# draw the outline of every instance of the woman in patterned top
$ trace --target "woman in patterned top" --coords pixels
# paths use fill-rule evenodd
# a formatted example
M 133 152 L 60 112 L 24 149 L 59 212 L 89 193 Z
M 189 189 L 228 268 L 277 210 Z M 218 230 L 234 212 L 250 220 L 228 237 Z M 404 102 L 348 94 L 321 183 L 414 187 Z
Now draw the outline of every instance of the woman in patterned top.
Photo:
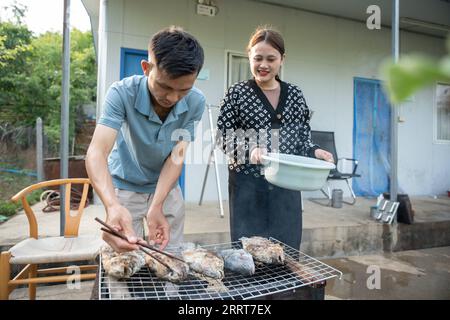
M 247 49 L 253 79 L 236 83 L 229 88 L 222 102 L 217 124 L 221 134 L 223 151 L 229 156 L 229 200 L 231 239 L 236 242 L 240 237 L 257 235 L 267 237 L 273 237 L 299 250 L 302 231 L 302 213 L 300 192 L 277 187 L 266 181 L 262 175 L 261 156 L 269 152 L 292 154 L 313 157 L 332 162 L 333 158 L 330 153 L 311 143 L 310 134 L 310 112 L 300 89 L 296 86 L 280 80 L 278 74 L 285 57 L 284 39 L 278 32 L 267 28 L 258 28 L 250 39 Z

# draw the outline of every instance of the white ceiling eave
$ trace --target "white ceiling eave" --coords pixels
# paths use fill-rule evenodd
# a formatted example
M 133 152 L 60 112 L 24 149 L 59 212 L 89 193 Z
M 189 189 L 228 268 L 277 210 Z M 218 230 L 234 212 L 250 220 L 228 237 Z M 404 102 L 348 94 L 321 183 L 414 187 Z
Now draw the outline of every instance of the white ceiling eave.
M 249 0 L 254 2 L 294 9 L 346 19 L 365 23 L 369 15 L 366 11 L 370 5 L 379 5 L 381 13 L 381 25 L 390 28 L 392 20 L 392 0 L 289 0 Z M 402 30 L 435 36 L 441 38 L 445 38 L 450 30 L 450 0 L 400 0 L 400 19 L 407 18 L 411 23 L 401 21 L 400 26 Z M 413 21 L 422 22 L 421 25 L 412 24 Z
M 351 20 L 365 23 L 369 15 L 366 11 L 370 5 L 378 5 L 381 10 L 381 25 L 390 28 L 392 20 L 392 0 L 283 0 L 250 0 L 258 3 L 278 6 Z M 446 37 L 450 30 L 450 0 L 404 0 L 400 2 L 400 27 L 402 30 L 444 38 Z M 96 52 L 98 45 L 98 36 L 100 0 L 81 0 L 90 18 Z M 414 24 L 414 21 L 423 22 L 422 25 Z M 411 22 L 403 22 L 403 17 L 405 21 Z
M 99 18 L 100 4 L 100 0 L 81 0 L 81 1 L 87 12 L 90 19 L 91 26 L 91 30 L 93 35 L 95 52 L 96 52 L 96 57 L 98 57 L 98 38 Z

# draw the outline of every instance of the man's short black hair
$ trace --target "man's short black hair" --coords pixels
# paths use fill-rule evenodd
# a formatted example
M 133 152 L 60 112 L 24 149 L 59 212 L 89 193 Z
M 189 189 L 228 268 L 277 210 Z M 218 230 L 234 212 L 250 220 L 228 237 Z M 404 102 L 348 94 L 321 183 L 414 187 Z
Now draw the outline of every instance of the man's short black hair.
M 198 74 L 203 66 L 204 60 L 204 54 L 203 49 L 197 39 L 179 27 L 173 26 L 156 33 L 149 42 L 149 53 L 153 53 L 156 60 L 156 64 L 158 68 L 165 71 L 170 77 L 174 78 L 195 73 Z

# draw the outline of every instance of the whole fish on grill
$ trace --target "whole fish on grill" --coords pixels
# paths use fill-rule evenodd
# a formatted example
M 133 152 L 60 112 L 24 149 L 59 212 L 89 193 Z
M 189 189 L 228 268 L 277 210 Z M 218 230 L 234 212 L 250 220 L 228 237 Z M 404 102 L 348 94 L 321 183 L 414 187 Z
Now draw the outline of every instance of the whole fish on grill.
M 242 249 L 226 249 L 219 252 L 219 255 L 224 259 L 224 265 L 225 269 L 247 276 L 253 275 L 255 272 L 255 264 L 253 258 L 251 254 Z
M 189 266 L 191 270 L 198 273 L 214 279 L 223 279 L 224 275 L 224 263 L 223 259 L 213 252 L 200 247 L 197 248 L 184 250 L 182 253 L 183 259 Z
M 249 238 L 245 237 L 240 238 L 244 250 L 251 254 L 256 261 L 262 262 L 268 264 L 276 264 L 280 265 L 284 264 L 285 259 L 284 250 L 282 246 L 269 240 L 269 239 L 257 236 L 254 236 Z
M 115 252 L 109 245 L 105 245 L 101 248 L 100 252 L 102 259 L 102 264 L 106 274 L 115 278 L 120 279 L 125 278 L 129 278 L 141 269 L 141 267 L 145 265 L 145 261 L 144 254 L 137 250 L 128 252 L 120 253 Z
M 187 278 L 189 270 L 189 265 L 180 261 L 159 253 L 155 252 L 151 256 L 146 254 L 145 260 L 150 270 L 154 272 L 157 278 L 165 280 L 175 283 L 183 281 Z M 158 259 L 170 267 L 170 269 L 158 261 Z M 156 259 L 152 257 L 153 255 Z

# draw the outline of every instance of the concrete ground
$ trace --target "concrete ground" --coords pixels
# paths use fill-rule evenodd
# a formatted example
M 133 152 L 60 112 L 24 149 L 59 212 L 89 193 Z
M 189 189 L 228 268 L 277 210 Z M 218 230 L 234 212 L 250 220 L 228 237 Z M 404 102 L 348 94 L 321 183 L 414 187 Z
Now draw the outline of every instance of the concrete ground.
M 342 208 L 335 208 L 322 206 L 305 199 L 303 217 L 303 233 L 301 251 L 316 257 L 335 257 L 353 255 L 357 255 L 363 252 L 377 252 L 386 248 L 383 239 L 386 235 L 387 226 L 374 220 L 369 217 L 370 206 L 374 206 L 377 200 L 368 198 L 358 198 L 355 205 L 344 204 Z M 220 218 L 220 210 L 216 201 L 202 204 L 186 203 L 185 237 L 187 241 L 194 241 L 205 244 L 225 242 L 229 241 L 229 226 L 228 203 L 224 202 L 224 217 Z M 410 198 L 415 213 L 415 224 L 411 225 L 399 224 L 394 224 L 394 227 L 411 228 L 416 225 L 421 226 L 428 224 L 436 228 L 438 223 L 450 222 L 450 198 L 444 197 L 435 199 L 430 197 Z M 28 237 L 28 222 L 25 214 L 21 212 L 0 225 L 0 248 L 7 248 Z M 32 207 L 35 211 L 38 223 L 38 232 L 40 237 L 53 236 L 59 235 L 59 212 L 42 213 L 43 203 L 38 203 Z M 95 216 L 105 220 L 105 212 L 102 205 L 89 205 L 84 211 L 80 226 L 80 234 L 100 234 L 99 224 L 94 221 Z M 441 243 L 434 243 L 427 247 L 450 245 L 441 239 Z
M 91 295 L 92 289 L 95 281 L 83 281 L 78 288 L 68 288 L 66 284 L 61 284 L 49 286 L 37 286 L 36 295 L 36 300 L 89 300 Z M 28 300 L 28 288 L 18 288 L 13 291 L 10 295 L 9 300 Z
M 381 254 L 355 256 L 343 258 L 321 260 L 325 263 L 343 272 L 342 278 L 329 280 L 326 287 L 326 294 L 329 299 L 338 299 L 363 300 L 367 299 L 376 300 L 450 300 L 450 247 L 438 247 L 429 249 L 413 250 Z
M 375 199 L 359 198 L 354 206 L 346 205 L 339 209 L 322 206 L 304 199 L 302 252 L 317 258 L 342 271 L 344 275 L 341 280 L 329 280 L 326 289 L 327 299 L 449 299 L 450 276 L 450 232 L 450 198 L 444 197 L 435 199 L 430 197 L 410 198 L 415 212 L 415 223 L 411 225 L 399 224 L 387 225 L 376 222 L 369 217 L 369 208 L 376 203 Z M 185 240 L 203 244 L 229 242 L 228 204 L 224 202 L 225 216 L 221 218 L 218 203 L 206 203 L 201 206 L 186 203 Z M 0 225 L 0 247 L 3 251 L 28 236 L 28 223 L 24 213 L 19 213 L 8 221 Z M 65 285 L 38 287 L 37 299 L 89 299 L 93 281 L 83 282 L 80 289 L 68 290 Z M 43 204 L 39 203 L 32 208 L 36 211 L 40 237 L 59 235 L 59 213 L 40 213 Z M 94 220 L 95 216 L 105 219 L 104 207 L 97 205 L 90 205 L 85 209 L 80 228 L 80 234 L 100 234 L 99 226 Z M 369 277 L 377 272 L 379 266 L 380 273 L 380 289 L 368 289 L 367 284 L 368 278 L 376 288 L 377 280 Z M 22 299 L 27 297 L 26 289 L 17 289 L 11 294 L 11 299 Z

